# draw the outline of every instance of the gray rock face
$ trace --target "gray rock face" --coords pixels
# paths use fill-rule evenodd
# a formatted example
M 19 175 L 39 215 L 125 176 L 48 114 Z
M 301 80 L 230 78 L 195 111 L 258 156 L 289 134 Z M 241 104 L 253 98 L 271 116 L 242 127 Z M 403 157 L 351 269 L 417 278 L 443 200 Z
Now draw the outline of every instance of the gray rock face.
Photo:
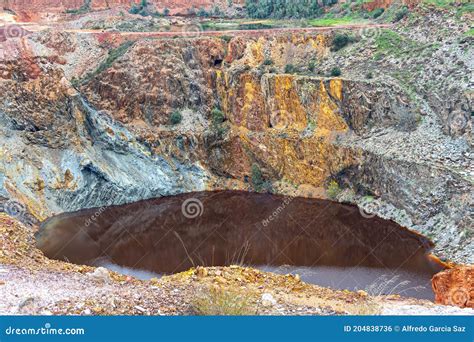
M 137 141 L 131 133 L 124 127 L 91 108 L 80 96 L 76 95 L 71 100 L 71 112 L 80 113 L 74 124 L 76 134 L 74 141 L 62 141 L 66 148 L 54 148 L 44 146 L 40 143 L 34 143 L 25 137 L 23 130 L 11 129 L 7 124 L 1 128 L 3 138 L 0 142 L 0 150 L 5 154 L 0 171 L 2 182 L 2 194 L 8 189 L 20 194 L 19 199 L 25 199 L 28 207 L 40 217 L 45 217 L 55 213 L 119 204 L 184 192 L 204 190 L 207 177 L 205 170 L 197 164 L 183 164 L 179 161 L 152 154 L 147 147 Z

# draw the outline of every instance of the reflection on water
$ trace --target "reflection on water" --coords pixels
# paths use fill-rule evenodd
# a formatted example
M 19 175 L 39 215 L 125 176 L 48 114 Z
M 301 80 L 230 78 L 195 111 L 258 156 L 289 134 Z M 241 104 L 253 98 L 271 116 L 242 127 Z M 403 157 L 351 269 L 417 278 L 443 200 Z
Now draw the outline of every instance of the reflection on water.
M 113 264 L 160 274 L 167 274 L 183 271 L 197 265 L 216 266 L 235 264 L 255 265 L 260 268 L 276 271 L 283 265 L 291 265 L 288 273 L 296 269 L 305 270 L 301 277 L 309 282 L 339 288 L 364 289 L 384 274 L 398 276 L 401 282 L 410 281 L 410 286 L 426 285 L 431 275 L 441 269 L 426 256 L 431 246 L 428 240 L 399 226 L 393 222 L 376 217 L 368 218 L 361 216 L 357 207 L 322 200 L 298 198 L 287 198 L 265 194 L 226 191 L 198 193 L 156 199 L 120 206 L 88 210 L 56 216 L 43 223 L 37 238 L 39 247 L 49 258 L 64 259 L 81 264 L 97 264 L 99 260 L 107 260 Z

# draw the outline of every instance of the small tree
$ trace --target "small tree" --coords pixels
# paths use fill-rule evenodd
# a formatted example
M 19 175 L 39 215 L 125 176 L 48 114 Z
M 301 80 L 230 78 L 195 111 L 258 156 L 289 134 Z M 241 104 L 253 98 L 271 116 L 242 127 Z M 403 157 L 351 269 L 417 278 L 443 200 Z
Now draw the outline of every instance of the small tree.
M 406 16 L 408 15 L 409 11 L 407 6 L 403 6 L 402 8 L 398 10 L 395 14 L 394 22 L 400 21 L 402 19 Z
M 332 45 L 334 51 L 337 51 L 343 48 L 349 44 L 352 40 L 347 34 L 342 34 L 338 33 L 333 40 Z
M 335 67 L 331 69 L 331 76 L 336 77 L 340 76 L 342 73 L 340 68 L 336 67 Z
M 197 15 L 200 17 L 208 17 L 209 15 L 209 13 L 202 7 L 201 7 L 198 12 Z
M 181 123 L 182 119 L 182 114 L 178 111 L 177 110 L 173 112 L 170 117 L 170 120 L 169 120 L 172 125 L 176 125 L 180 123 Z
M 224 122 L 225 120 L 225 115 L 220 109 L 216 108 L 214 108 L 211 113 L 212 121 L 214 125 L 218 125 Z
M 140 12 L 141 8 L 139 6 L 133 5 L 132 6 L 129 11 L 129 13 L 134 14 L 138 14 Z
M 292 64 L 287 64 L 285 67 L 285 73 L 289 74 L 296 73 L 298 72 L 298 68 Z
M 273 65 L 274 63 L 272 59 L 268 58 L 267 58 L 263 61 L 263 65 L 270 66 L 268 65 Z
M 170 14 L 170 10 L 168 8 L 164 8 L 163 13 L 164 16 L 169 16 Z
M 379 8 L 375 9 L 375 10 L 371 12 L 371 16 L 374 18 L 378 18 L 379 17 L 384 13 L 384 9 L 382 8 Z
M 263 190 L 265 183 L 263 175 L 260 169 L 257 164 L 253 164 L 251 170 L 251 182 L 254 189 L 259 192 Z

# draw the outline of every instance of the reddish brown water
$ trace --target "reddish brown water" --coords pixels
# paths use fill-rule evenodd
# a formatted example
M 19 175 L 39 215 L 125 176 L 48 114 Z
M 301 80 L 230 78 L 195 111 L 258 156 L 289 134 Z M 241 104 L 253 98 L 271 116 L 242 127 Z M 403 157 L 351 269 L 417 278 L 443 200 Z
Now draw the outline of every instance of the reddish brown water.
M 394 223 L 377 217 L 367 219 L 361 215 L 357 207 L 316 199 L 288 198 L 266 194 L 227 191 L 198 193 L 161 198 L 120 206 L 87 210 L 59 215 L 44 222 L 37 237 L 39 247 L 49 258 L 69 260 L 74 263 L 95 265 L 104 261 L 113 265 L 160 274 L 176 273 L 198 265 L 209 266 L 220 266 L 234 264 L 252 265 L 262 269 L 283 273 L 299 271 L 303 279 L 313 283 L 340 288 L 365 289 L 376 282 L 387 283 L 387 288 L 381 292 L 403 292 L 393 287 L 400 283 L 407 282 L 404 287 L 420 289 L 422 284 L 426 289 L 418 295 L 412 291 L 409 295 L 424 298 L 432 298 L 429 282 L 430 276 L 440 270 L 440 266 L 432 262 L 427 255 L 432 246 L 429 240 Z

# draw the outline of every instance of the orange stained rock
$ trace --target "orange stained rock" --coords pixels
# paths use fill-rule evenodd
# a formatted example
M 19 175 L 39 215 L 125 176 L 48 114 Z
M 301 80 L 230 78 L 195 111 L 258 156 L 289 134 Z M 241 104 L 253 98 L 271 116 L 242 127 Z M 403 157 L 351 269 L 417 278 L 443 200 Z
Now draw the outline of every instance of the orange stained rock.
M 435 293 L 435 299 L 436 303 L 447 305 L 457 306 L 462 308 L 467 307 L 474 308 L 474 265 L 460 265 L 436 274 L 432 279 L 432 286 Z

